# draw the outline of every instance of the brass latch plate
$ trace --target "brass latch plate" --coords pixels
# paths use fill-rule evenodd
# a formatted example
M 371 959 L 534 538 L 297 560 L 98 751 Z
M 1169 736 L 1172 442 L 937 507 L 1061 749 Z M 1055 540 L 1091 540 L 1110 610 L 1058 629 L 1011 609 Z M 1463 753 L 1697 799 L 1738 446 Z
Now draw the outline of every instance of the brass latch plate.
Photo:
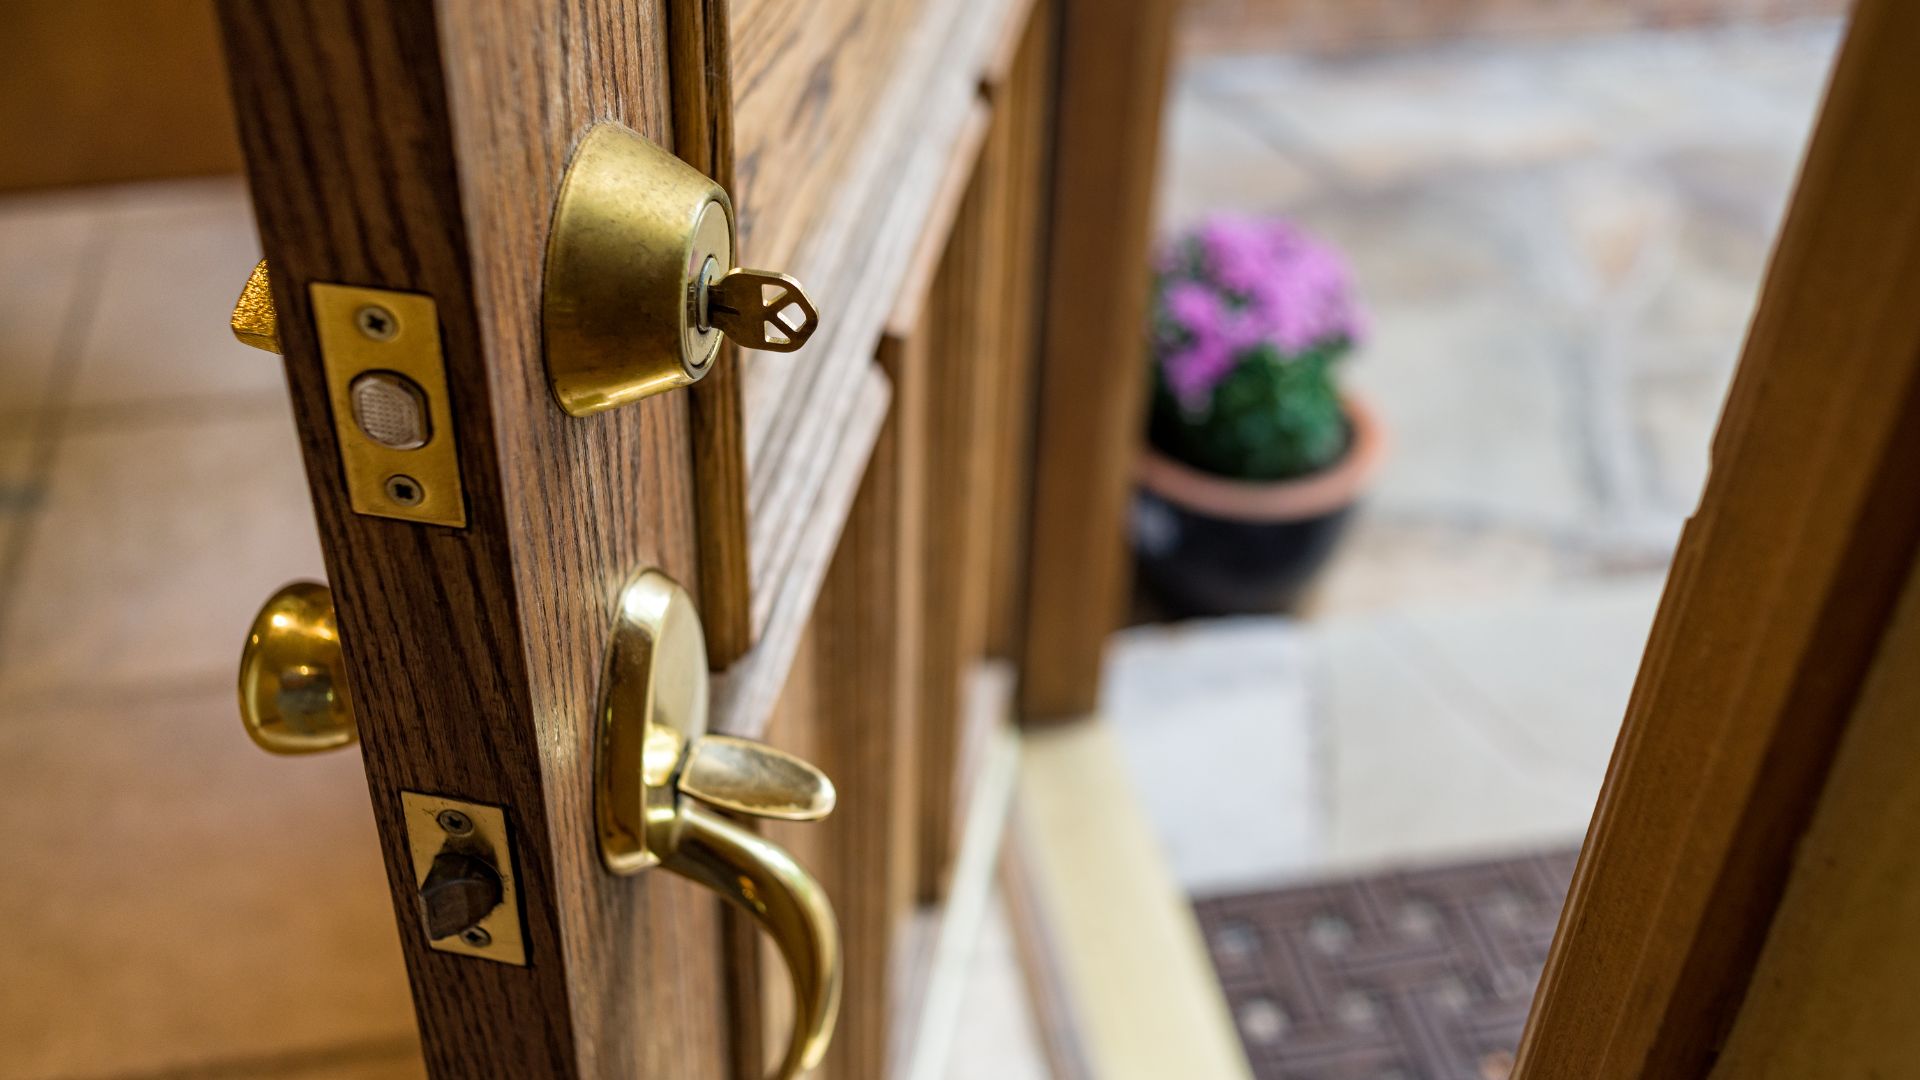
M 318 340 L 326 376 L 335 430 L 352 509 L 358 513 L 443 526 L 466 527 L 466 514 L 435 300 L 427 295 L 315 282 L 309 287 Z
M 435 950 L 483 958 L 518 966 L 526 966 L 523 919 L 515 874 L 515 866 L 505 815 L 498 807 L 407 791 L 400 794 L 417 890 L 425 887 L 437 856 L 453 842 L 488 853 L 501 886 L 501 902 L 476 925 L 476 932 L 428 941 Z

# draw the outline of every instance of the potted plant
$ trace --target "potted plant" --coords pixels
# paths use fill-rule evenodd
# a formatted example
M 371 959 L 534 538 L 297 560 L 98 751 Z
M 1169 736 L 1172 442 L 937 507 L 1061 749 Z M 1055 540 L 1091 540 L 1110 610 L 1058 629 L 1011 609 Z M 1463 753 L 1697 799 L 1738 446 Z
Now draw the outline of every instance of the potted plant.
M 1148 443 L 1140 464 L 1133 532 L 1143 578 L 1167 603 L 1186 613 L 1226 614 L 1292 607 L 1326 559 L 1385 448 L 1377 418 L 1358 398 L 1340 393 L 1335 376 L 1341 361 L 1361 340 L 1362 326 L 1345 263 L 1334 250 L 1284 220 L 1218 216 L 1170 242 L 1158 263 L 1151 326 L 1152 401 Z

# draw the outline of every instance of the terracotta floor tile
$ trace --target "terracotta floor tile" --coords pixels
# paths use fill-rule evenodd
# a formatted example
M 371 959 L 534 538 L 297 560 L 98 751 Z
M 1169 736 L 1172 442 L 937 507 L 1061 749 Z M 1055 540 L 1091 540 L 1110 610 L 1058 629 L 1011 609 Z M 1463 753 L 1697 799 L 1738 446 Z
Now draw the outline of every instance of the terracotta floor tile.
M 79 408 L 162 400 L 204 402 L 212 397 L 280 389 L 285 384 L 277 357 L 238 344 L 228 328 L 233 302 L 260 253 L 245 188 L 237 178 L 121 187 L 119 205 L 107 222 L 99 273 L 97 306 L 81 351 L 70 401 Z
M 6 575 L 14 537 L 37 501 L 37 487 L 33 484 L 32 469 L 35 441 L 29 437 L 0 434 L 0 575 Z M 0 610 L 3 610 L 9 583 L 4 576 L 0 576 Z
M 348 1057 L 334 1058 L 323 1055 L 316 1064 L 299 1063 L 296 1069 L 287 1071 L 284 1075 L 290 1080 L 423 1080 L 427 1075 L 423 1061 L 416 1047 L 407 1052 L 388 1056 Z
M 8 927 L 0 1005 L 0 1077 L 108 1076 L 235 1059 L 275 1060 L 346 1047 L 372 1047 L 388 1076 L 414 1030 L 410 1002 L 360 763 L 353 752 L 304 759 L 270 758 L 243 738 L 226 681 L 212 680 L 202 689 L 159 696 L 134 686 L 123 697 L 89 690 L 86 701 L 0 707 L 0 925 Z
M 285 403 L 272 402 L 243 416 L 218 421 L 120 424 L 70 432 L 61 442 L 28 538 L 15 593 L 0 610 L 0 692 L 64 686 L 76 681 L 122 683 L 230 672 L 244 633 L 261 601 L 291 578 L 323 576 L 307 490 Z
M 0 200 L 0 435 L 22 433 L 29 415 L 47 405 L 61 349 L 78 344 L 70 338 L 76 315 L 84 316 L 83 276 L 93 260 L 101 224 L 110 206 L 109 196 L 37 195 Z

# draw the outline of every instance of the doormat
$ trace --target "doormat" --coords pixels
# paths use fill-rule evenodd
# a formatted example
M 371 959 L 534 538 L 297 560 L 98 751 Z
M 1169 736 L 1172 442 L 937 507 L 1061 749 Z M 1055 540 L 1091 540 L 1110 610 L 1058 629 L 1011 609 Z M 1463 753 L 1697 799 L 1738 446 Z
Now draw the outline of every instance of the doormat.
M 1505 1080 L 1548 951 L 1577 857 L 1577 848 L 1500 860 L 1447 865 L 1198 900 L 1194 907 L 1258 1080 Z

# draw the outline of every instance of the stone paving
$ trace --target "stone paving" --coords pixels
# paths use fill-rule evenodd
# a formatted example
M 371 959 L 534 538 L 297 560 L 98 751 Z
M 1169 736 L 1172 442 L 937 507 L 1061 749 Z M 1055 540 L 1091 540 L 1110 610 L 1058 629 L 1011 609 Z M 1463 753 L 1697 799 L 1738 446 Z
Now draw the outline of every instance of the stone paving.
M 1553 44 L 1452 46 L 1359 58 L 1225 57 L 1188 61 L 1171 99 L 1161 216 L 1163 231 L 1218 208 L 1289 215 L 1343 247 L 1352 261 L 1374 334 L 1348 371 L 1350 385 L 1379 404 L 1397 448 L 1320 603 L 1324 611 L 1620 572 L 1660 571 L 1705 476 L 1705 449 L 1836 41 L 1836 24 L 1824 21 L 1763 30 L 1646 34 Z
M 1577 838 L 1589 816 L 1678 531 L 1704 482 L 1710 437 L 1832 57 L 1840 25 L 1822 19 L 1761 28 L 1635 34 L 1550 43 L 1451 45 L 1335 59 L 1272 55 L 1191 58 L 1178 73 L 1169 111 L 1160 219 L 1168 231 L 1213 209 L 1287 214 L 1346 250 L 1371 317 L 1372 336 L 1346 374 L 1385 416 L 1394 447 L 1377 485 L 1305 617 L 1135 628 L 1115 650 L 1109 709 L 1142 773 L 1189 775 L 1206 796 L 1150 798 L 1179 873 L 1202 893 L 1347 865 L 1426 859 Z

